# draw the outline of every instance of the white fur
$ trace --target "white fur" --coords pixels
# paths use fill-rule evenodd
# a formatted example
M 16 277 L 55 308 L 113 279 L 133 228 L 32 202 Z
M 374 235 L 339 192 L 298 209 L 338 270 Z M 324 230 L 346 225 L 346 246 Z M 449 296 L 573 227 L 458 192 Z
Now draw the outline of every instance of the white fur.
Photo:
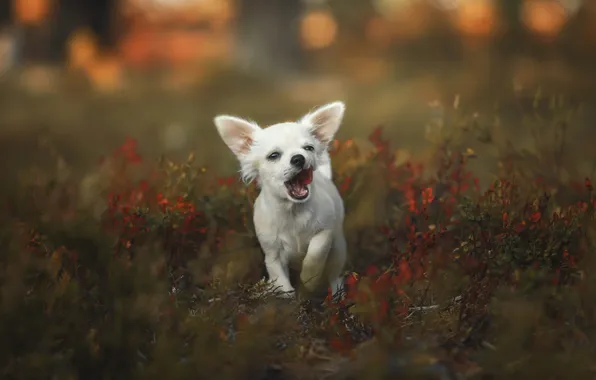
M 255 123 L 227 115 L 217 116 L 214 121 L 220 136 L 240 161 L 242 179 L 248 182 L 256 179 L 260 189 L 253 215 L 257 236 L 265 255 L 265 263 L 271 282 L 288 296 L 293 296 L 294 290 L 289 278 L 290 265 L 300 270 L 300 279 L 307 289 L 313 290 L 320 285 L 321 280 L 327 281 L 335 295 L 343 285 L 342 274 L 346 259 L 346 243 L 343 232 L 344 208 L 342 199 L 332 180 L 330 159 L 327 149 L 341 123 L 345 108 L 343 102 L 334 102 L 315 110 L 296 122 L 281 123 L 262 129 Z M 290 164 L 291 157 L 297 154 L 304 155 L 305 167 L 313 167 L 313 182 L 307 186 L 309 193 L 305 199 L 299 200 L 290 197 L 284 183 L 301 171 Z M 267 159 L 273 151 L 280 154 L 277 159 Z M 314 149 L 308 150 L 308 145 Z

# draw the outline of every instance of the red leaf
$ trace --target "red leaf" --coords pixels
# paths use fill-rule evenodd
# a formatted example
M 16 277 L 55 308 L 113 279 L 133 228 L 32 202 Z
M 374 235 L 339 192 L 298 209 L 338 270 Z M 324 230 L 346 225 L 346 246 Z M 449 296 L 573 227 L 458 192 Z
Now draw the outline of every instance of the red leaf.
M 378 267 L 374 266 L 375 265 L 371 265 L 366 268 L 365 273 L 368 276 L 373 277 L 371 276 L 376 276 L 379 272 L 379 271 Z
M 514 228 L 514 230 L 516 233 L 520 233 L 525 230 L 526 226 L 526 225 L 525 221 L 520 222 L 522 223 L 517 224 Z
M 379 316 L 382 318 L 386 317 L 388 314 L 389 308 L 389 304 L 387 300 L 381 300 L 379 306 Z
M 338 351 L 343 352 L 347 351 L 351 349 L 351 344 L 347 339 L 337 338 L 332 338 L 329 343 L 332 348 Z
M 356 273 L 352 273 L 348 275 L 345 281 L 345 284 L 349 286 L 353 286 L 357 284 L 358 282 L 358 278 Z
M 399 275 L 401 279 L 405 282 L 411 280 L 412 276 L 412 272 L 409 263 L 405 260 L 402 259 L 399 264 L 398 269 L 399 267 Z

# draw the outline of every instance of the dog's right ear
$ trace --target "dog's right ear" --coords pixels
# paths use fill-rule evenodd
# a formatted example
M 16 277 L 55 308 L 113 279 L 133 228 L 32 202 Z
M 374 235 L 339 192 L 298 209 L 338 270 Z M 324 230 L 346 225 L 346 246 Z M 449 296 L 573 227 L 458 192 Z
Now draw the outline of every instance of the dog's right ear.
M 240 157 L 248 153 L 254 141 L 255 134 L 260 128 L 259 126 L 243 119 L 226 115 L 220 115 L 214 118 L 214 122 L 221 137 L 226 144 L 236 156 Z

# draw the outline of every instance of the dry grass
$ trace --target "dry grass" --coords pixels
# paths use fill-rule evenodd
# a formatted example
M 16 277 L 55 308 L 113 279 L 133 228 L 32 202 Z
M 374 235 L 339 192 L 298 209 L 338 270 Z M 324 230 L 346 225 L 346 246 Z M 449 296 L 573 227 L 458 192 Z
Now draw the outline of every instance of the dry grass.
M 209 118 L 227 104 L 173 97 L 168 104 L 147 94 L 135 104 L 145 104 L 146 119 L 133 117 L 125 130 L 109 132 L 103 129 L 141 111 L 99 99 L 60 104 L 82 114 L 54 109 L 63 119 L 46 121 L 65 128 L 50 127 L 42 145 L 22 145 L 5 135 L 5 155 L 16 154 L 5 166 L 7 206 L 2 214 L 0 237 L 5 248 L 0 262 L 1 370 L 4 378 L 249 378 L 254 379 L 457 378 L 593 378 L 594 303 L 592 265 L 594 200 L 587 172 L 576 164 L 578 157 L 588 162 L 570 138 L 581 125 L 581 114 L 572 114 L 576 107 L 568 101 L 549 108 L 550 97 L 518 105 L 529 118 L 514 127 L 536 137 L 532 151 L 522 152 L 508 144 L 500 111 L 479 114 L 450 104 L 440 109 L 425 136 L 434 143 L 425 155 L 407 152 L 380 128 L 367 137 L 351 126 L 375 118 L 356 107 L 334 149 L 334 169 L 348 209 L 346 224 L 351 256 L 346 275 L 347 291 L 341 300 L 329 300 L 322 294 L 301 294 L 298 301 L 277 300 L 263 281 L 262 256 L 251 225 L 251 205 L 257 190 L 243 187 L 230 175 L 233 162 L 208 156 L 217 149 L 213 128 L 195 129 L 185 148 L 175 148 L 161 160 L 156 159 L 165 148 L 157 133 L 142 139 L 130 139 L 113 152 L 112 142 L 131 131 L 139 133 L 149 119 L 161 128 L 178 116 L 190 125 L 210 125 Z M 249 102 L 228 111 L 265 121 L 305 111 L 279 96 L 274 107 Z M 67 135 L 80 120 L 89 120 L 88 134 Z M 199 146 L 206 149 L 188 157 L 188 146 Z M 198 103 L 196 115 L 190 116 L 187 101 Z M 13 128 L 26 118 L 13 114 Z M 106 155 L 99 167 L 91 157 Z M 430 112 L 425 103 L 416 112 Z M 86 106 L 94 118 L 83 116 Z

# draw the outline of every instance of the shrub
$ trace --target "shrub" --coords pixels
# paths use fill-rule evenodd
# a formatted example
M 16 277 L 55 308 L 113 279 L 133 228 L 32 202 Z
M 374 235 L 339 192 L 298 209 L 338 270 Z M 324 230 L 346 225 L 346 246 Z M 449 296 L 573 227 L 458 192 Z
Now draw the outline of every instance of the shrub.
M 333 151 L 337 183 L 346 201 L 352 258 L 346 276 L 345 294 L 338 299 L 287 301 L 276 300 L 263 280 L 262 256 L 251 223 L 251 209 L 257 189 L 241 186 L 235 178 L 219 178 L 207 168 L 195 166 L 192 155 L 179 164 L 163 159 L 156 168 L 142 160 L 131 138 L 82 181 L 56 173 L 36 173 L 18 187 L 18 195 L 7 208 L 0 233 L 4 248 L 1 263 L 1 338 L 3 343 L 0 365 L 4 378 L 290 378 L 308 378 L 330 373 L 339 378 L 392 376 L 450 378 L 456 373 L 473 376 L 479 373 L 508 378 L 540 374 L 552 378 L 591 378 L 595 313 L 591 275 L 594 222 L 593 186 L 587 177 L 578 183 L 562 178 L 561 172 L 544 175 L 548 149 L 522 163 L 512 151 L 502 151 L 505 172 L 484 190 L 467 165 L 476 155 L 458 144 L 453 135 L 440 137 L 431 165 L 398 161 L 380 126 L 368 137 L 373 148 L 366 154 L 355 141 L 334 142 Z M 462 130 L 473 130 L 474 117 L 467 117 L 454 108 L 448 116 Z

